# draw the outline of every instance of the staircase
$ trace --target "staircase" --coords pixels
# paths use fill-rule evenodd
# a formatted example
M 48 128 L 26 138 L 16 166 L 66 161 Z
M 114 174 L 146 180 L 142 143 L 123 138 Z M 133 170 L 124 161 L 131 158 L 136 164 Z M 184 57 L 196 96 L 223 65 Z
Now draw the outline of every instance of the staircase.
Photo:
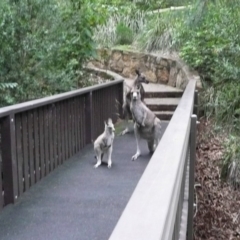
M 156 83 L 150 83 L 148 84 L 142 84 L 145 90 L 145 100 L 144 100 L 148 107 L 155 113 L 157 117 L 164 121 L 164 120 L 169 121 L 178 105 L 183 93 L 183 90 L 172 87 L 167 85 Z M 104 73 L 110 75 L 114 79 L 118 79 L 123 77 L 120 75 L 109 70 L 100 69 L 95 67 L 89 67 L 85 68 L 96 73 Z M 128 78 L 124 78 L 125 82 L 128 86 L 132 86 L 133 79 Z
M 182 90 L 171 87 L 166 85 L 149 83 L 150 84 L 143 84 L 143 86 L 145 90 L 145 100 L 144 100 L 146 104 L 156 115 L 160 120 L 170 120 L 174 112 L 177 107 L 180 100 L 182 96 L 183 92 Z

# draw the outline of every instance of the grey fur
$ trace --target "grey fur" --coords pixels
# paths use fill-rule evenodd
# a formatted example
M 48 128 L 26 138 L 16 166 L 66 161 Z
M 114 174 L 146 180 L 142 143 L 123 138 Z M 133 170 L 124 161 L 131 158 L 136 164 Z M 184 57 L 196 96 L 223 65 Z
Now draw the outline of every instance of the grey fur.
M 148 144 L 148 146 L 150 153 L 154 152 L 158 144 L 160 139 L 161 127 L 161 123 L 160 119 L 156 117 L 156 116 L 141 100 L 141 94 L 139 89 L 135 88 L 131 90 L 131 101 L 130 108 L 134 122 L 134 131 L 137 145 L 137 149 L 136 154 L 132 156 L 132 160 L 136 160 L 141 154 L 141 152 L 139 146 L 139 139 L 141 138 L 146 140 Z
M 93 166 L 96 168 L 101 165 L 104 154 L 106 153 L 108 158 L 108 168 L 111 168 L 112 163 L 111 154 L 112 156 L 113 142 L 115 136 L 114 131 L 115 133 L 115 129 L 111 119 L 109 118 L 107 123 L 105 122 L 104 121 L 105 128 L 103 133 L 95 140 L 94 145 L 94 150 L 96 155 L 97 163 Z
M 123 114 L 125 121 L 126 128 L 121 132 L 121 135 L 123 135 L 129 132 L 128 122 L 131 118 L 132 120 L 132 116 L 130 108 L 131 98 L 131 91 L 133 88 L 137 88 L 140 89 L 141 95 L 141 99 L 144 103 L 144 97 L 145 93 L 142 83 L 144 83 L 148 84 L 149 82 L 146 78 L 144 74 L 139 72 L 139 70 L 135 70 L 137 75 L 131 87 L 125 84 L 124 93 L 124 102 L 122 107 L 123 109 Z

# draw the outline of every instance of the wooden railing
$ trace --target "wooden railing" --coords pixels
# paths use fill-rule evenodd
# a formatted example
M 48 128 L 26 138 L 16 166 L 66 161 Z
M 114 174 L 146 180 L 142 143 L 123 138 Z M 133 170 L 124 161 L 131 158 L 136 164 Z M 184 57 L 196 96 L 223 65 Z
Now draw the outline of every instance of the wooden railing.
M 190 80 L 186 88 L 179 104 L 159 144 L 141 178 L 109 239 L 110 240 L 128 240 L 132 239 L 141 240 L 161 240 L 192 239 L 193 194 L 194 172 L 195 153 L 196 129 L 196 115 L 193 115 L 196 94 L 195 90 L 196 80 Z
M 20 196 L 32 186 L 55 169 L 58 166 L 82 149 L 85 145 L 90 143 L 103 131 L 104 123 L 110 116 L 115 124 L 118 115 L 122 113 L 121 109 L 123 98 L 123 80 L 116 80 L 111 82 L 44 98 L 23 103 L 0 109 L 0 127 L 1 141 L 0 150 L 1 154 L 0 167 L 0 209 L 5 206 L 16 201 Z

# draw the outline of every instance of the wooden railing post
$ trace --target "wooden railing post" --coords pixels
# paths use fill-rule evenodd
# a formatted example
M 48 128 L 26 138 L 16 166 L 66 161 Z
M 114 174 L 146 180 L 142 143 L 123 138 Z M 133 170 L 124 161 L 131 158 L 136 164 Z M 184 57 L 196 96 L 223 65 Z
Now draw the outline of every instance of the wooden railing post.
M 92 108 L 92 91 L 87 94 L 85 105 L 85 144 L 87 144 L 91 143 L 92 139 Z
M 123 117 L 123 112 L 122 108 L 123 102 L 123 97 L 124 91 L 123 93 L 124 89 L 124 82 L 123 82 L 119 84 L 119 109 L 118 107 L 119 118 L 122 119 Z
M 198 108 L 199 101 L 198 90 L 195 90 L 194 99 L 194 109 L 193 114 L 197 115 L 198 117 L 198 112 L 199 106 Z
M 189 172 L 189 196 L 188 213 L 188 217 L 187 236 L 187 240 L 192 240 L 193 238 L 193 214 L 194 194 L 194 174 L 195 170 L 196 152 L 196 131 L 197 117 L 196 115 L 192 115 L 191 118 L 191 122 L 190 141 L 190 153 Z
M 0 160 L 0 212 L 3 207 L 3 201 L 2 190 L 3 192 L 2 185 L 2 174 L 1 176 L 2 172 L 2 163 Z
M 4 199 L 4 204 L 6 205 L 10 203 L 15 203 L 16 200 L 18 196 L 18 191 L 17 186 L 18 188 L 17 179 L 17 171 L 16 150 L 15 128 L 15 118 L 14 114 L 10 114 L 10 115 L 4 118 L 3 117 L 2 124 L 1 139 L 2 145 L 2 165 L 3 177 Z

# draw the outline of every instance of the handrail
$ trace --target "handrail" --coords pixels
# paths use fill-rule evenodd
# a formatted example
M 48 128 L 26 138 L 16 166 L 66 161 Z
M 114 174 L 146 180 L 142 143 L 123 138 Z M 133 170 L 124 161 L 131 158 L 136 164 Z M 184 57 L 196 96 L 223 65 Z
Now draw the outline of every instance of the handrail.
M 63 100 L 71 98 L 77 96 L 85 94 L 89 92 L 94 91 L 120 83 L 124 81 L 124 79 L 119 79 L 110 82 L 92 86 L 83 88 L 76 90 L 47 97 L 35 100 L 33 100 L 21 103 L 6 107 L 0 108 L 0 117 L 3 117 L 8 115 L 11 113 L 15 113 L 24 111 L 39 107 L 57 102 Z
M 0 108 L 0 134 L 1 138 L 0 153 L 1 162 L 0 167 L 0 210 L 9 204 L 15 203 L 20 196 L 36 183 L 46 176 L 56 168 L 77 153 L 99 135 L 102 131 L 102 124 L 109 116 L 115 124 L 119 116 L 121 116 L 121 106 L 123 102 L 123 79 L 118 79 L 110 82 L 56 95 L 3 108 Z M 116 102 L 120 104 L 111 104 Z
M 174 229 L 182 184 L 183 180 L 184 169 L 186 166 L 186 159 L 190 133 L 191 115 L 193 111 L 194 103 L 194 94 L 196 82 L 194 79 L 190 79 L 179 104 L 160 142 L 140 180 L 118 222 L 109 240 L 127 240 L 131 239 L 144 240 L 168 240 L 173 239 Z

